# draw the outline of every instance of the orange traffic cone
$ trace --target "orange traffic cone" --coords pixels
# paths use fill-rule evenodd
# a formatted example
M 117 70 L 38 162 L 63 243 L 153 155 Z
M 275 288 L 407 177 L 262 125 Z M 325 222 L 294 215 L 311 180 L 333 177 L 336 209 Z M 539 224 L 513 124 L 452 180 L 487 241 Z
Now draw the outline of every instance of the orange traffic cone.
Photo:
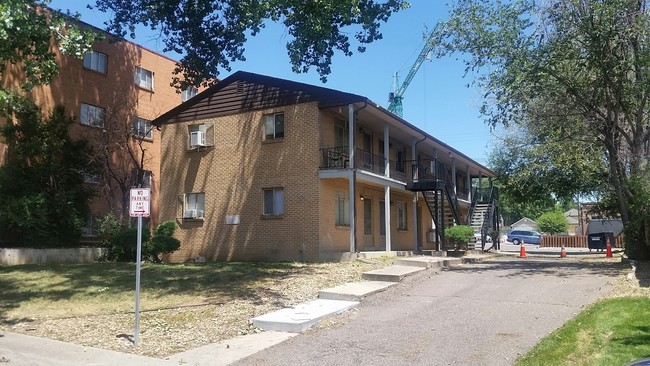
M 611 238 L 607 237 L 606 244 L 606 256 L 607 258 L 611 258 L 613 257 L 611 243 L 610 244 L 610 239 Z
M 563 244 L 561 248 L 560 257 L 561 258 L 565 258 L 566 256 L 566 252 L 564 244 Z
M 527 258 L 525 247 L 523 242 L 521 242 L 520 247 L 520 251 L 519 258 Z

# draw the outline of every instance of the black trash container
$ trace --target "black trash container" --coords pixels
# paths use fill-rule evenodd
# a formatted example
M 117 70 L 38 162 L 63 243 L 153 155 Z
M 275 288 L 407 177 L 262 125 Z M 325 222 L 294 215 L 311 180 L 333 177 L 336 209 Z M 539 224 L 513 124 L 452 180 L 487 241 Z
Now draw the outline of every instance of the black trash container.
M 592 249 L 601 250 L 606 250 L 607 238 L 611 239 L 610 240 L 610 244 L 613 248 L 614 244 L 614 236 L 612 232 L 600 232 L 598 233 L 593 233 L 588 235 L 588 247 L 591 252 Z

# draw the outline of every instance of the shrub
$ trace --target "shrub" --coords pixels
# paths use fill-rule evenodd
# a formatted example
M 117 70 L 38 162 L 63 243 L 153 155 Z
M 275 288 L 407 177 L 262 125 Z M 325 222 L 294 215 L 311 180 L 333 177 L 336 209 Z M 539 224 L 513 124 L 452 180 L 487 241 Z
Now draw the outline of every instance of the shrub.
M 154 262 L 159 262 L 160 260 L 159 256 L 162 254 L 172 253 L 180 248 L 180 241 L 172 236 L 177 227 L 176 222 L 172 220 L 168 220 L 161 223 L 156 227 L 152 239 L 148 241 L 145 247 L 146 256 L 151 257 Z
M 457 225 L 445 229 L 445 235 L 446 239 L 449 243 L 453 244 L 456 249 L 466 249 L 467 244 L 474 235 L 474 231 L 472 227 L 464 225 Z
M 123 261 L 135 261 L 137 250 L 137 228 L 127 228 L 129 229 L 124 229 L 111 237 L 108 257 L 110 260 Z M 149 231 L 145 228 L 142 229 L 141 241 L 143 248 L 144 248 L 150 237 Z

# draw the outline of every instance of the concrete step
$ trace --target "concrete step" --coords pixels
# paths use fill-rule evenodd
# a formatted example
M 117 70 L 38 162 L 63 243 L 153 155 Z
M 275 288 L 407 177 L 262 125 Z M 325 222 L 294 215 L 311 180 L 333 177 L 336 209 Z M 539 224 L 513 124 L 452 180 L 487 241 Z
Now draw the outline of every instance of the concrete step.
M 370 271 L 362 273 L 362 278 L 369 281 L 397 282 L 399 282 L 405 277 L 426 269 L 427 268 L 408 266 L 398 265 L 395 265 L 384 268 Z
M 436 257 L 425 256 L 421 257 L 413 257 L 402 259 L 397 260 L 393 262 L 394 265 L 405 266 L 409 266 L 423 268 L 441 268 L 447 266 L 460 265 L 462 262 L 461 258 L 445 257 Z
M 318 298 L 321 299 L 337 300 L 352 301 L 360 301 L 366 297 L 385 290 L 389 287 L 395 285 L 397 282 L 371 281 L 366 281 L 362 282 L 353 282 L 319 291 Z
M 251 319 L 252 323 L 255 327 L 267 330 L 286 332 L 299 333 L 304 331 L 322 319 L 341 313 L 359 304 L 359 301 L 347 301 L 323 299 L 319 299 L 304 303 L 298 304 L 290 308 L 286 308 Z

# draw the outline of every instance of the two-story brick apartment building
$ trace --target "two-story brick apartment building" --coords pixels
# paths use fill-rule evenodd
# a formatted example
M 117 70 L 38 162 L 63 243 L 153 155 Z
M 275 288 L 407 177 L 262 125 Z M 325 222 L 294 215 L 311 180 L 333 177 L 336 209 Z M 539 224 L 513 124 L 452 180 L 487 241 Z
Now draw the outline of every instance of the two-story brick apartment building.
M 490 170 L 364 97 L 320 87 L 244 72 L 237 72 L 188 101 L 155 119 L 152 123 L 162 128 L 161 186 L 160 210 L 161 219 L 176 219 L 180 227 L 176 235 L 181 241 L 181 249 L 167 258 L 172 261 L 187 261 L 199 256 L 214 260 L 337 260 L 359 251 L 444 250 L 434 229 L 457 223 L 468 223 L 480 216 L 487 229 L 495 221 L 496 199 L 491 190 L 470 190 L 472 183 L 495 175 Z
M 61 54 L 56 46 L 51 45 L 60 66 L 60 73 L 50 84 L 36 87 L 28 95 L 46 114 L 56 105 L 64 105 L 68 114 L 76 117 L 76 123 L 70 127 L 70 135 L 74 138 L 87 138 L 96 150 L 98 160 L 106 161 L 100 173 L 95 172 L 86 174 L 86 183 L 96 188 L 97 194 L 91 203 L 92 216 L 88 220 L 86 235 L 91 241 L 96 232 L 96 218 L 112 212 L 120 216 L 128 213 L 128 190 L 135 185 L 137 166 L 143 170 L 143 184 L 152 189 L 152 221 L 157 223 L 160 169 L 160 133 L 149 122 L 197 93 L 195 88 L 179 94 L 170 84 L 176 61 L 134 43 L 122 40 L 115 42 L 110 35 L 104 33 L 104 40 L 95 43 L 90 53 L 79 59 Z M 24 78 L 20 73 L 20 68 L 10 65 L 2 85 L 19 90 Z M 0 142 L 0 162 L 2 162 L 8 147 Z

